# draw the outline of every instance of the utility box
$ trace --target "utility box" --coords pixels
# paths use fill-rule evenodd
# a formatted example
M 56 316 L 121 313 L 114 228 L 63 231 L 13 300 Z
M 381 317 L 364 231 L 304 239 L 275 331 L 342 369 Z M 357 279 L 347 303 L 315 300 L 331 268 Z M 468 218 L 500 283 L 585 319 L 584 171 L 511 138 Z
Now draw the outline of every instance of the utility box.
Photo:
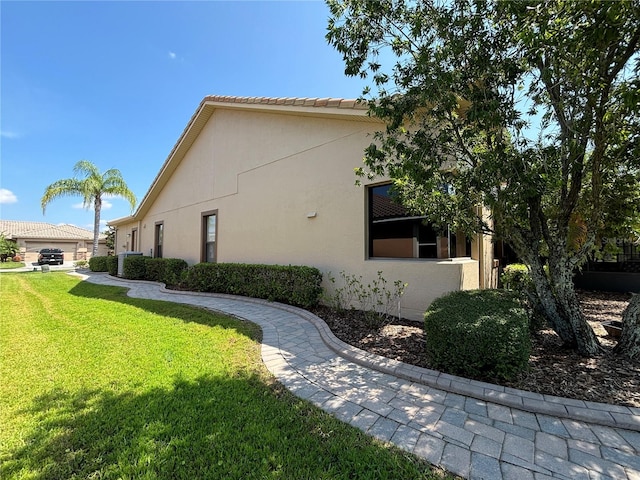
M 126 257 L 133 256 L 142 256 L 143 254 L 142 252 L 126 251 L 127 252 L 122 252 L 118 254 L 118 264 L 117 275 L 118 277 L 122 277 L 123 273 L 123 268 L 124 260 Z

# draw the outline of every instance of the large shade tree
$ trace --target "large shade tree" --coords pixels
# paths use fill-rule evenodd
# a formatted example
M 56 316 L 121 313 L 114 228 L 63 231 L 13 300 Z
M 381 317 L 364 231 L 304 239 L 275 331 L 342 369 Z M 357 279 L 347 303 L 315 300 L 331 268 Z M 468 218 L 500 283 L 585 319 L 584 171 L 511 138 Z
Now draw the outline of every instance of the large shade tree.
M 41 199 L 41 206 L 44 213 L 48 204 L 56 198 L 71 196 L 82 196 L 84 208 L 94 207 L 94 222 L 92 256 L 97 255 L 100 230 L 100 223 L 102 204 L 104 196 L 121 197 L 127 200 L 133 210 L 137 202 L 136 197 L 126 184 L 119 170 L 111 169 L 101 173 L 97 166 L 86 160 L 81 160 L 75 164 L 73 171 L 75 176 L 73 178 L 58 180 L 47 187 Z
M 637 236 L 640 205 L 640 83 L 639 79 L 640 3 L 628 1 L 615 2 L 542 0 L 497 2 L 462 0 L 327 0 L 331 11 L 327 39 L 344 57 L 346 74 L 369 78 L 377 88 L 363 93 L 372 114 L 386 121 L 386 127 L 366 151 L 362 175 L 391 177 L 400 201 L 439 224 L 448 223 L 468 231 L 486 231 L 504 239 L 529 266 L 535 289 L 534 298 L 561 339 L 584 355 L 597 355 L 602 348 L 579 308 L 572 277 L 606 235 Z M 491 213 L 490 218 L 478 214 L 477 205 L 484 205 Z

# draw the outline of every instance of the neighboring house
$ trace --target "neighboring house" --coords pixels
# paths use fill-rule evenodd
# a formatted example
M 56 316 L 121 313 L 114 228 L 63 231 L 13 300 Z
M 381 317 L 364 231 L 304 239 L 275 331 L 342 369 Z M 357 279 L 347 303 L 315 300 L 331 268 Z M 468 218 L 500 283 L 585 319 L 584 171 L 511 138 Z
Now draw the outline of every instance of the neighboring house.
M 65 261 L 89 260 L 93 246 L 93 231 L 67 224 L 57 225 L 41 222 L 16 221 L 8 220 L 0 220 L 0 232 L 4 234 L 7 239 L 15 241 L 19 249 L 19 253 L 27 264 L 38 261 L 38 252 L 43 248 L 58 248 L 63 251 Z M 98 255 L 107 255 L 106 238 L 101 234 L 99 241 Z
M 137 251 L 153 257 L 182 258 L 190 264 L 201 262 L 229 262 L 308 265 L 339 278 L 340 272 L 362 276 L 365 285 L 376 278 L 379 270 L 391 286 L 398 279 L 409 284 L 402 302 L 402 315 L 418 321 L 431 301 L 449 291 L 489 286 L 495 283 L 491 240 L 485 236 L 469 240 L 451 233 L 441 235 L 389 200 L 388 183 L 382 180 L 360 187 L 356 186 L 354 168 L 361 166 L 364 148 L 372 141 L 372 133 L 385 127 L 354 100 L 331 99 L 211 97 L 204 98 L 157 175 L 133 216 L 110 221 L 109 225 L 116 228 L 116 252 Z M 325 274 L 325 287 L 331 287 Z

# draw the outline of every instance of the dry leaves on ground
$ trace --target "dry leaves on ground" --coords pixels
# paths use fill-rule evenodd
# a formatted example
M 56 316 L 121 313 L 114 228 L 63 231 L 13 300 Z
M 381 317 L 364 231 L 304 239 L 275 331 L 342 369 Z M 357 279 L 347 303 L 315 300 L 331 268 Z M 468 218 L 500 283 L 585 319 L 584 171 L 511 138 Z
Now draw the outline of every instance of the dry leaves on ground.
M 640 407 L 640 363 L 629 361 L 612 352 L 616 341 L 610 337 L 601 325 L 602 321 L 619 320 L 630 298 L 629 294 L 601 292 L 579 292 L 580 300 L 583 311 L 604 347 L 604 354 L 596 358 L 585 358 L 572 351 L 563 348 L 557 335 L 551 330 L 541 331 L 532 336 L 532 351 L 529 362 L 529 370 L 511 382 L 500 382 L 495 379 L 482 378 L 481 380 L 540 393 L 584 400 L 636 407 Z M 337 312 L 320 306 L 315 313 L 325 321 L 336 336 L 345 342 L 366 351 L 422 367 L 431 368 L 425 353 L 425 343 L 422 323 L 401 319 L 380 327 L 367 320 L 360 312 L 354 311 Z

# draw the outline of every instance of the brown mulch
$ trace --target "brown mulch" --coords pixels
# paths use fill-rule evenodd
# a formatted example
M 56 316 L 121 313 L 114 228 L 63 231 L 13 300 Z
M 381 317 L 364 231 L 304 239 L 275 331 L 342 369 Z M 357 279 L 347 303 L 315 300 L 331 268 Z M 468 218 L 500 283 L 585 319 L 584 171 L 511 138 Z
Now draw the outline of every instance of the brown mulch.
M 563 348 L 558 336 L 551 330 L 543 330 L 532 335 L 532 348 L 528 371 L 509 382 L 488 378 L 478 379 L 502 385 L 534 392 L 590 401 L 635 407 L 640 407 L 640 362 L 632 362 L 612 352 L 617 340 L 608 335 L 601 322 L 611 320 L 621 320 L 622 313 L 630 298 L 630 294 L 602 292 L 579 292 L 580 302 L 584 313 L 603 346 L 604 353 L 596 358 L 584 358 L 573 351 Z M 403 319 L 396 319 L 381 327 L 375 325 L 357 311 L 337 312 L 323 306 L 313 312 L 325 321 L 336 336 L 345 342 L 366 351 L 414 365 L 432 369 L 425 353 L 425 343 L 422 323 Z

